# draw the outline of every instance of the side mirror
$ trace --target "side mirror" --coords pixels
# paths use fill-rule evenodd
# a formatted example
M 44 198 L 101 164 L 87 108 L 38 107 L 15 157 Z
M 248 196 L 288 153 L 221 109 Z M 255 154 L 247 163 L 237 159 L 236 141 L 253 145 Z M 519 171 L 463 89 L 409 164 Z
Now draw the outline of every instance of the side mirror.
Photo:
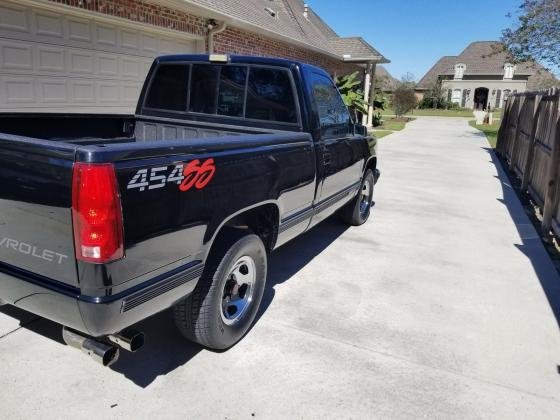
M 353 123 L 351 119 L 349 122 L 350 126 L 350 132 L 356 135 L 357 134 L 358 135 L 367 136 L 367 127 L 366 127 L 359 123 Z

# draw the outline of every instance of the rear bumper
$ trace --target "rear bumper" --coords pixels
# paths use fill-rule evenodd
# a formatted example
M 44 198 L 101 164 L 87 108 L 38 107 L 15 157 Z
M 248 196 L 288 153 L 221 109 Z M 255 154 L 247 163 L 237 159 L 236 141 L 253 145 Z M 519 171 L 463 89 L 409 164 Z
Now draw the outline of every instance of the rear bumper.
M 16 268 L 5 264 L 0 264 L 0 300 L 38 315 L 95 337 L 116 333 L 127 327 L 148 317 L 170 307 L 179 300 L 192 293 L 202 273 L 203 265 L 201 261 L 194 261 L 190 263 L 115 295 L 95 296 L 81 295 L 79 289 Z

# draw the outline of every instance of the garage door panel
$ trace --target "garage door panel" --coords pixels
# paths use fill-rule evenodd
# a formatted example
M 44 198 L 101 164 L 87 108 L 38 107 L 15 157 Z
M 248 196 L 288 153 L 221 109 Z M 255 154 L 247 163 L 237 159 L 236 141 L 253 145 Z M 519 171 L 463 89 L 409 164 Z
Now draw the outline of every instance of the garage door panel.
M 2 97 L 2 101 L 6 106 L 24 104 L 32 104 L 38 101 L 37 100 L 35 92 L 34 81 L 24 77 L 2 77 L 2 90 L 4 94 Z
M 68 32 L 68 37 L 69 41 L 74 41 L 78 43 L 86 43 L 86 45 L 92 42 L 91 29 L 91 22 L 87 20 L 76 18 L 67 18 Z
M 45 104 L 60 103 L 68 103 L 68 91 L 67 80 L 59 78 L 51 79 L 46 78 L 36 79 L 38 90 L 38 102 Z
M 96 96 L 95 91 L 96 87 L 94 82 L 90 80 L 71 80 L 70 82 L 72 103 L 92 105 L 91 104 L 96 102 Z
M 37 46 L 36 50 L 37 64 L 37 68 L 38 72 L 47 72 L 64 73 L 66 65 L 65 60 L 65 51 L 61 48 L 52 47 L 46 46 Z
M 2 68 L 10 70 L 10 69 L 17 70 L 33 70 L 33 54 L 31 46 L 20 43 L 11 42 L 7 42 L 0 45 L 0 61 Z
M 59 15 L 42 12 L 38 12 L 33 14 L 35 26 L 35 34 L 39 36 L 44 36 L 50 38 L 57 38 L 61 39 L 65 38 L 63 18 Z
M 61 7 L 59 13 L 33 6 L 24 7 L 4 0 L 0 7 L 0 111 L 24 112 L 28 110 L 52 110 L 58 112 L 63 108 L 68 112 L 90 112 L 95 109 L 99 112 L 133 112 L 144 80 L 155 55 L 195 52 L 195 41 L 186 39 L 179 33 L 176 37 L 163 35 L 159 29 L 139 28 L 121 25 L 123 20 L 101 19 L 93 14 L 91 18 L 74 15 L 70 9 Z
M 21 32 L 29 32 L 29 20 L 27 11 L 25 8 L 10 4 L 11 5 L 0 5 L 0 31 L 4 30 L 12 32 L 14 31 Z

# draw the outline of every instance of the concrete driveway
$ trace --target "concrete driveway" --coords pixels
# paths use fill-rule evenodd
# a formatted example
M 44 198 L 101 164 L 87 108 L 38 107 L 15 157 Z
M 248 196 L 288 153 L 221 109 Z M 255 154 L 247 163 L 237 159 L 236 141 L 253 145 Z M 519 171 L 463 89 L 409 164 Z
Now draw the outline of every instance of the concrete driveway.
M 560 337 L 557 318 L 560 314 L 560 280 L 501 169 L 497 168 L 485 139 L 462 118 L 420 118 L 403 130 L 380 141 L 381 180 L 377 188 L 374 217 L 363 227 L 347 229 L 332 219 L 273 254 L 261 318 L 245 339 L 226 353 L 210 352 L 184 341 L 175 331 L 167 312 L 142 323 L 149 342 L 135 357 L 125 353 L 112 369 L 102 368 L 77 351 L 60 344 L 60 326 L 5 306 L 0 311 L 0 417 L 4 418 L 214 418 L 218 419 L 283 418 L 560 418 Z

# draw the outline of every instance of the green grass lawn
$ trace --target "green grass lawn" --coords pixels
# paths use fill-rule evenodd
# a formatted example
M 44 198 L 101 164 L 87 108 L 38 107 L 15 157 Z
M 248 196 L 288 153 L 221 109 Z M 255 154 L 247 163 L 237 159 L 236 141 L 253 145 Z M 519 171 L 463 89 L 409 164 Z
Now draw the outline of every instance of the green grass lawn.
M 372 131 L 369 132 L 375 136 L 375 138 L 379 139 L 383 137 L 387 136 L 393 133 L 393 131 L 381 130 L 374 131 L 376 130 Z
M 405 115 L 410 116 L 434 116 L 457 117 L 473 117 L 473 112 L 469 109 L 448 110 L 436 109 L 416 109 Z M 394 115 L 394 110 L 389 108 L 382 111 L 382 115 Z M 493 118 L 501 118 L 501 109 L 496 109 L 498 110 L 493 111 Z
M 468 122 L 473 127 L 483 132 L 486 136 L 488 141 L 492 148 L 496 147 L 497 136 L 500 125 L 500 121 L 495 122 L 491 125 L 476 125 L 474 120 Z
M 383 124 L 375 128 L 379 130 L 383 130 L 398 131 L 403 130 L 406 124 L 406 123 L 411 121 L 413 119 L 407 118 L 388 118 L 384 119 Z

